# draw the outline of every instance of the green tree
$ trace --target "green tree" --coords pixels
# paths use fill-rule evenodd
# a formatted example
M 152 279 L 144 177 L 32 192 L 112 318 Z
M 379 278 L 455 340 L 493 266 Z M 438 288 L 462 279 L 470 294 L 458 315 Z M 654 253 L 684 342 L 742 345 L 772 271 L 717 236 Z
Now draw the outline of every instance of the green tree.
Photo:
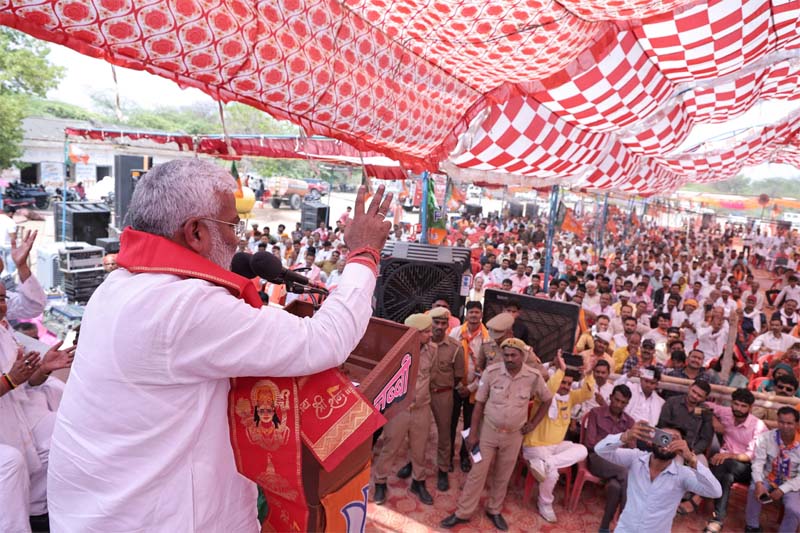
M 48 60 L 49 49 L 47 45 L 13 29 L 0 26 L 0 168 L 8 168 L 22 155 L 20 144 L 23 138 L 22 121 L 26 114 L 26 109 L 33 96 L 45 97 L 48 90 L 56 87 L 63 73 L 63 69 L 51 64 Z

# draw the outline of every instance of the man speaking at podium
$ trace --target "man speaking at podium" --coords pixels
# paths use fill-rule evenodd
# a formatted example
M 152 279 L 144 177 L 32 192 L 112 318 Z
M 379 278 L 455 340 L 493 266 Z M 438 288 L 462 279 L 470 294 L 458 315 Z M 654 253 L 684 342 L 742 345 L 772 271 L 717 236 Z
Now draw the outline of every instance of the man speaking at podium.
M 51 527 L 57 532 L 182 531 L 257 532 L 256 485 L 237 472 L 229 435 L 228 410 L 229 378 L 249 376 L 299 376 L 313 374 L 342 364 L 363 336 L 370 317 L 379 251 L 386 241 L 391 223 L 384 220 L 392 199 L 379 188 L 366 212 L 364 187 L 358 191 L 353 218 L 344 235 L 351 252 L 338 286 L 312 318 L 302 319 L 277 308 L 247 306 L 251 282 L 228 271 L 242 229 L 235 205 L 234 178 L 214 163 L 189 158 L 154 166 L 138 183 L 131 202 L 116 271 L 112 272 L 89 301 L 83 318 L 79 345 L 57 419 L 51 445 L 48 490 Z

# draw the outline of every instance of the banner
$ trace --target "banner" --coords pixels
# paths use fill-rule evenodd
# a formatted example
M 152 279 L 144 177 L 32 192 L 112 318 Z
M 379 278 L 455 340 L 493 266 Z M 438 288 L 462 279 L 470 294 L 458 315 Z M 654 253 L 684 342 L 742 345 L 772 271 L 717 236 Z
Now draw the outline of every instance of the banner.
M 433 178 L 429 178 L 427 181 L 428 188 L 427 203 L 428 201 L 427 210 L 428 242 L 433 245 L 439 245 L 443 244 L 447 236 L 446 223 L 447 225 L 446 207 L 439 208 L 435 196 L 435 183 Z

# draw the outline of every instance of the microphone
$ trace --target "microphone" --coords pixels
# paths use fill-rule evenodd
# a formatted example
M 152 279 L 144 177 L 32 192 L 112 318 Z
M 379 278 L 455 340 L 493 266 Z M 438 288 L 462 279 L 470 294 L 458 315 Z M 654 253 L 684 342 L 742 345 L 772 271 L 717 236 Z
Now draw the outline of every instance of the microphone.
M 232 258 L 230 270 L 234 273 L 249 279 L 256 277 L 255 273 L 252 269 L 250 265 L 251 254 L 244 252 L 237 252 Z
M 324 288 L 315 286 L 313 282 L 306 277 L 294 271 L 284 268 L 279 259 L 272 254 L 267 252 L 257 252 L 250 257 L 250 267 L 255 274 L 272 283 L 285 284 L 288 292 L 298 293 L 303 292 L 328 294 L 328 291 Z

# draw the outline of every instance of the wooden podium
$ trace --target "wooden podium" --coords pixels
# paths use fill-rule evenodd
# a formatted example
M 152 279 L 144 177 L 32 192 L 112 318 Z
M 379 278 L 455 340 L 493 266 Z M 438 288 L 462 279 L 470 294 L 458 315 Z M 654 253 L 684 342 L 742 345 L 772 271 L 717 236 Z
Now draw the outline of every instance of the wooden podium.
M 404 325 L 374 317 L 370 319 L 366 333 L 340 370 L 355 384 L 360 392 L 388 419 L 409 406 L 413 400 L 419 363 L 420 349 L 417 331 Z M 367 439 L 331 472 L 325 471 L 305 444 L 302 451 L 302 475 L 309 512 L 309 531 L 331 531 L 327 526 L 325 510 L 322 501 L 325 497 L 339 491 L 368 467 L 372 453 L 372 439 Z M 286 307 L 287 312 L 303 317 L 313 316 L 314 309 L 310 303 L 295 300 Z M 405 394 L 395 395 L 397 391 L 387 390 L 395 382 L 398 375 L 403 372 L 405 364 L 408 368 L 407 373 L 408 379 L 404 385 Z

